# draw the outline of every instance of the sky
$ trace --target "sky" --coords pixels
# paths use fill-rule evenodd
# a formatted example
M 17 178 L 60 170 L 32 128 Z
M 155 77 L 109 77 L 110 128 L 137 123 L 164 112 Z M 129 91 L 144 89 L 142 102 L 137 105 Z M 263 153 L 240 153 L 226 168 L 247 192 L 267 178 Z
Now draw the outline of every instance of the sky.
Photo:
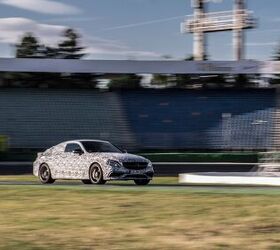
M 184 20 L 184 16 L 192 14 L 190 0 L 57 0 L 0 0 L 0 57 L 14 57 L 15 51 L 14 44 L 18 42 L 25 32 L 32 32 L 39 38 L 41 43 L 49 45 L 56 45 L 62 38 L 61 33 L 68 27 L 74 28 L 81 36 L 81 43 L 86 47 L 87 59 L 111 59 L 160 60 L 168 58 L 179 60 L 191 55 L 193 42 L 192 34 L 180 34 L 180 23 Z M 246 59 L 267 60 L 271 59 L 280 43 L 280 0 L 247 0 L 248 9 L 254 11 L 254 16 L 259 20 L 257 29 L 246 31 Z M 232 43 L 232 32 L 223 32 L 208 34 L 208 55 L 211 60 L 233 60 Z M 225 0 L 218 3 L 209 3 L 208 9 L 213 11 L 232 10 L 233 0 Z

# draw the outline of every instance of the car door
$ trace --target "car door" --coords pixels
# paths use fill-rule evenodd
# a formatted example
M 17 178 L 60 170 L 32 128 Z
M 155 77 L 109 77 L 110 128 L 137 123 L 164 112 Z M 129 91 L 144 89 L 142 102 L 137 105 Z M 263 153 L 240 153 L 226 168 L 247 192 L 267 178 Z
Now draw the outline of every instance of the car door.
M 66 175 L 65 171 L 66 172 L 65 164 L 66 158 L 64 151 L 60 150 L 62 151 L 56 151 L 53 153 L 52 154 L 52 159 L 50 163 L 50 166 L 52 173 L 53 178 L 58 179 L 68 178 L 64 176 Z
M 65 159 L 64 157 L 66 172 L 67 178 L 76 179 L 81 179 L 83 166 L 85 164 L 83 154 L 84 156 L 84 152 L 80 145 L 77 143 L 68 143 L 65 148 Z

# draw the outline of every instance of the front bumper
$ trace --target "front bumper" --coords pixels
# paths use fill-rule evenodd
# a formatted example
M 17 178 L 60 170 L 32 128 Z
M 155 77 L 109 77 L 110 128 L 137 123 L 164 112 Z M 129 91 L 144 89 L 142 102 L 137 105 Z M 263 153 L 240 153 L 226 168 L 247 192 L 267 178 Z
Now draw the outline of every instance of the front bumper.
M 138 171 L 129 170 L 125 170 L 127 171 L 113 171 L 108 175 L 108 179 L 111 180 L 128 180 L 143 179 L 147 179 L 151 180 L 152 179 L 154 175 L 154 171 L 152 170 L 141 171 L 137 170 Z
M 143 161 L 128 161 L 122 162 L 113 160 L 109 160 L 106 162 L 105 169 L 105 180 L 128 180 L 145 179 L 150 180 L 153 178 L 154 174 L 154 170 L 152 165 L 151 162 Z

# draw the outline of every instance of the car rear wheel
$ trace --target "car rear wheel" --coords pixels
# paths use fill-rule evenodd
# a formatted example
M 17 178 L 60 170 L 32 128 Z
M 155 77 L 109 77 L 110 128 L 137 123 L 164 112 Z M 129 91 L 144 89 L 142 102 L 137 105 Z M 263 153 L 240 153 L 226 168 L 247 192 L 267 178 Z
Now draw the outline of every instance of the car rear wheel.
M 103 172 L 99 164 L 93 164 L 90 169 L 89 173 L 90 181 L 93 184 L 97 184 L 101 185 L 106 183 L 106 182 L 103 178 Z
M 39 178 L 42 184 L 51 184 L 55 182 L 55 179 L 52 178 L 50 169 L 48 165 L 46 164 L 42 164 L 39 170 Z
M 148 179 L 135 179 L 134 181 L 136 185 L 143 185 L 141 186 L 149 184 L 150 180 Z

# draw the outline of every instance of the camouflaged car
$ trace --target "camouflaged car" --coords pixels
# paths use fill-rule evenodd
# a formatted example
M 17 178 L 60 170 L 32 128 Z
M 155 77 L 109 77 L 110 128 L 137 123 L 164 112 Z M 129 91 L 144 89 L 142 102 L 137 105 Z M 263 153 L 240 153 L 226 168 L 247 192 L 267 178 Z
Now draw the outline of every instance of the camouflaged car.
M 85 184 L 104 184 L 110 180 L 134 180 L 135 184 L 140 185 L 147 185 L 153 177 L 154 173 L 153 167 L 151 161 L 143 157 L 123 152 L 118 148 L 107 141 L 91 140 L 75 140 L 61 143 L 48 149 L 44 153 L 39 153 L 33 165 L 33 174 L 38 177 L 43 184 L 54 183 L 55 180 L 60 179 L 76 179 L 81 180 Z

